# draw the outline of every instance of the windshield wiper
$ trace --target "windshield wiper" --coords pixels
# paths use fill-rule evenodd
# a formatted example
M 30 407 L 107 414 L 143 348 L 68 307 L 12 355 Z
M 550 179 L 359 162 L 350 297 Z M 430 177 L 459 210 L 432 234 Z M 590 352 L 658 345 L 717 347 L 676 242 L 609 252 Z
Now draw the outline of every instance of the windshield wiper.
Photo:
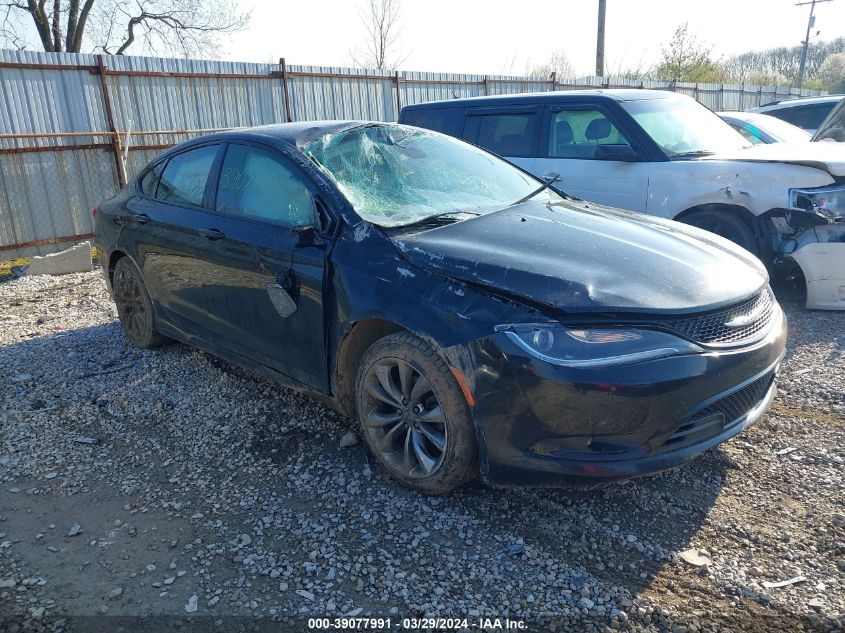
M 560 181 L 560 174 L 553 174 L 543 182 L 544 184 L 522 198 L 508 205 L 510 207 L 521 204 L 529 200 L 550 187 L 555 182 Z
M 676 153 L 671 156 L 671 158 L 691 158 L 703 156 L 713 155 L 715 152 L 708 150 L 695 150 L 691 151 Z
M 407 224 L 398 225 L 394 228 L 402 229 L 417 226 L 421 226 L 431 224 L 442 224 L 444 220 L 448 220 L 451 222 L 455 222 L 460 221 L 452 217 L 458 215 L 467 215 L 478 216 L 482 214 L 479 212 L 463 210 L 454 210 L 435 214 Z

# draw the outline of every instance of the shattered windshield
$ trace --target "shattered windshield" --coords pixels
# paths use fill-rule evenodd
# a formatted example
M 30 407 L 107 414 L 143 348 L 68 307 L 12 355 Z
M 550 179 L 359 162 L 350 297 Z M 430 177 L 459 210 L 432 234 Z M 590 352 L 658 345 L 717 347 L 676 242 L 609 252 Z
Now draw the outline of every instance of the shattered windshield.
M 366 220 L 383 227 L 396 227 L 419 222 L 438 216 L 466 213 L 476 215 L 504 208 L 536 191 L 540 183 L 494 155 L 447 136 L 413 127 L 394 124 L 364 126 L 325 136 L 304 146 L 302 150 L 329 174 L 360 216 Z M 536 199 L 543 201 L 558 200 L 559 196 L 552 191 L 544 190 L 536 194 Z
M 709 155 L 736 150 L 750 146 L 743 136 L 717 115 L 702 105 L 691 99 L 672 98 L 630 100 L 621 104 L 645 131 L 667 154 L 671 158 L 679 158 Z

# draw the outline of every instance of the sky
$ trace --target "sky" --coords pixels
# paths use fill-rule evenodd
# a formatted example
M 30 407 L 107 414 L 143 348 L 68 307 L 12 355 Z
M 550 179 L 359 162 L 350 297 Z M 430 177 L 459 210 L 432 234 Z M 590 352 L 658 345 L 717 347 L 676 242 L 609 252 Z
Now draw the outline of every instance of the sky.
M 598 0 L 401 0 L 401 48 L 406 60 L 399 68 L 406 70 L 521 75 L 532 66 L 544 63 L 554 51 L 562 49 L 579 76 L 594 74 Z M 623 67 L 651 66 L 659 59 L 661 47 L 679 24 L 686 22 L 699 39 L 712 47 L 716 59 L 749 50 L 800 44 L 805 34 L 810 6 L 794 6 L 798 0 L 607 0 L 606 39 L 606 61 L 608 73 Z M 223 43 L 223 58 L 235 61 L 274 62 L 284 56 L 288 64 L 335 66 L 352 66 L 350 51 L 361 47 L 365 31 L 360 16 L 365 0 L 240 0 L 241 8 L 253 11 L 249 28 Z M 817 5 L 814 31 L 820 31 L 820 40 L 845 36 L 845 0 L 835 0 Z

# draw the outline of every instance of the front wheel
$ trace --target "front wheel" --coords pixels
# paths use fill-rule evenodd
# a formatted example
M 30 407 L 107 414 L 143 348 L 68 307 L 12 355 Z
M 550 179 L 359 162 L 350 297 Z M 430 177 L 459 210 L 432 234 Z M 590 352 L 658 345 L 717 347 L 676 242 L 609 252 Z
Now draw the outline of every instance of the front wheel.
M 432 348 L 418 337 L 404 332 L 383 337 L 369 348 L 361 362 L 356 385 L 357 411 L 363 435 L 372 453 L 383 467 L 402 484 L 425 494 L 445 494 L 474 478 L 477 471 L 477 451 L 474 429 L 468 404 L 448 366 Z
M 683 218 L 682 222 L 716 234 L 740 246 L 754 255 L 760 255 L 760 250 L 757 245 L 752 228 L 743 218 L 732 212 L 713 210 L 702 210 L 693 212 Z

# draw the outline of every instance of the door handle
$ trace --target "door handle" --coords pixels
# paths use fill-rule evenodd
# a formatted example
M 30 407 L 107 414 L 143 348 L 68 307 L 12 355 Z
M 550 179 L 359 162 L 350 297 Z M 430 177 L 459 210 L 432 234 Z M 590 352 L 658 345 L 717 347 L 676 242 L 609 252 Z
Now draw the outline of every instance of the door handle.
M 209 240 L 219 240 L 225 238 L 225 234 L 220 230 L 215 228 L 209 229 L 200 229 L 199 234 Z
M 132 212 L 130 210 L 131 218 L 140 224 L 145 224 L 151 222 L 151 218 L 148 214 Z

